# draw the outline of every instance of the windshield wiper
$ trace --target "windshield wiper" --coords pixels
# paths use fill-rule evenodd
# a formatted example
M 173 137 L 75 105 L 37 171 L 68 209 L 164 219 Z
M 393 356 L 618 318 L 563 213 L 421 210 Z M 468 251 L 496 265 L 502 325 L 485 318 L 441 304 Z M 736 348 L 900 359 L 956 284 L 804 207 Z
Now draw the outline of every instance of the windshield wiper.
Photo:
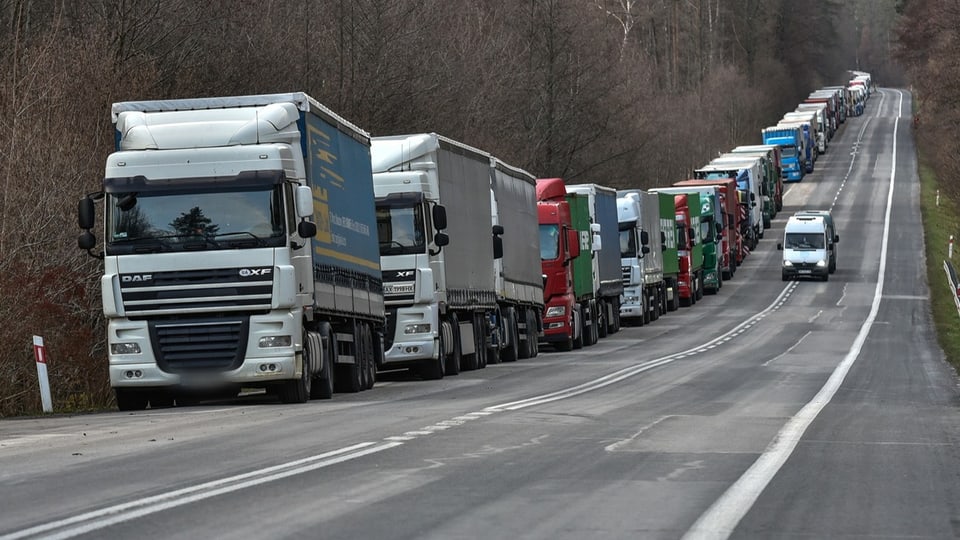
M 239 236 L 241 235 L 249 237 L 255 241 L 257 247 L 261 247 L 265 245 L 265 240 L 260 236 L 256 234 L 249 231 L 237 231 L 235 232 L 219 233 L 212 236 L 215 238 L 219 238 L 229 236 Z

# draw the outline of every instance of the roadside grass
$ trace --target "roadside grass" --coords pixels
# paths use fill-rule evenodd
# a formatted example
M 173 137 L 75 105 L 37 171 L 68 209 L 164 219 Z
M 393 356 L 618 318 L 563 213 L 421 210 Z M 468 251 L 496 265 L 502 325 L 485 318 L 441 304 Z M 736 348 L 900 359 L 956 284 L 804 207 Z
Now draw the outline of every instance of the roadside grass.
M 950 234 L 954 235 L 954 252 L 952 260 L 954 266 L 960 269 L 960 212 L 957 202 L 944 195 L 940 196 L 939 207 L 937 203 L 938 180 L 932 169 L 923 164 L 921 152 L 919 176 L 921 185 L 920 203 L 924 232 L 924 238 L 927 268 L 927 278 L 930 290 L 931 307 L 938 341 L 945 354 L 947 361 L 960 370 L 960 315 L 954 300 L 955 293 L 944 269 L 944 261 L 948 260 L 948 249 Z

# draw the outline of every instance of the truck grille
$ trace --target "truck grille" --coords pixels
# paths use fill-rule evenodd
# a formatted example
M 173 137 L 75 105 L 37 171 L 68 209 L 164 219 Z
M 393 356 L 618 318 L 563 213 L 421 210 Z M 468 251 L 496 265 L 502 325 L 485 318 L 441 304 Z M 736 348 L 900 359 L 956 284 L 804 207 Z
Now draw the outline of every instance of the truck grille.
M 270 310 L 272 302 L 273 278 L 272 267 L 252 268 L 229 268 L 202 270 L 159 272 L 148 274 L 120 274 L 120 292 L 126 315 L 132 317 L 151 315 L 172 315 L 185 313 L 220 313 L 234 311 L 248 311 Z
M 150 321 L 149 326 L 155 355 L 159 367 L 166 372 L 175 373 L 216 370 L 225 371 L 235 369 L 241 365 L 245 354 L 249 326 L 247 317 L 237 318 L 189 320 L 172 320 Z

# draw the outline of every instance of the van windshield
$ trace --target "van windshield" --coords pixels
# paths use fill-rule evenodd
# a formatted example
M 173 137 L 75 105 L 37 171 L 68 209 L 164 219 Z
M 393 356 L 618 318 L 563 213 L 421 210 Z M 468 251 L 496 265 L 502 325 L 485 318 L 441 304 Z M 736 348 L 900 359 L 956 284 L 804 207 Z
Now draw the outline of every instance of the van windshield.
M 789 249 L 808 250 L 824 249 L 825 245 L 824 235 L 819 233 L 791 233 L 787 232 L 785 236 L 785 248 Z

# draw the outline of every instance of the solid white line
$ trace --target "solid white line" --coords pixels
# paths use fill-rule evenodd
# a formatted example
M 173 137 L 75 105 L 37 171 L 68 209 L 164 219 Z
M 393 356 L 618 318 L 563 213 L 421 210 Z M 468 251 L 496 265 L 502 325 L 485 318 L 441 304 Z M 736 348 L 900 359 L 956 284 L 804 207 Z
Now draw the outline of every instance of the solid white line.
M 797 285 L 797 282 L 789 282 L 773 302 L 762 311 L 749 318 L 727 332 L 707 342 L 673 354 L 661 357 L 617 371 L 579 385 L 542 395 L 503 404 L 487 407 L 485 411 L 500 412 L 507 410 L 518 410 L 568 398 L 606 387 L 654 368 L 668 364 L 699 352 L 706 347 L 726 342 L 730 337 L 741 334 L 748 328 L 752 327 L 758 320 L 779 307 L 782 299 L 789 295 Z
M 747 471 L 723 493 L 683 536 L 683 540 L 716 539 L 723 540 L 727 539 L 792 453 L 806 430 L 837 392 L 860 353 L 878 312 L 884 283 L 891 215 L 896 169 L 897 132 L 902 109 L 903 93 L 899 91 L 900 97 L 898 115 L 895 120 L 893 135 L 892 163 L 883 231 L 878 278 L 870 311 L 849 351 L 814 398 L 783 426 L 771 443 Z
M 15 540 L 38 535 L 59 529 L 65 529 L 54 534 L 44 535 L 44 539 L 65 539 L 99 530 L 112 525 L 198 501 L 326 467 L 399 446 L 400 442 L 383 443 L 376 446 L 371 442 L 366 442 L 283 464 L 164 493 L 104 508 L 0 536 L 0 540 Z

